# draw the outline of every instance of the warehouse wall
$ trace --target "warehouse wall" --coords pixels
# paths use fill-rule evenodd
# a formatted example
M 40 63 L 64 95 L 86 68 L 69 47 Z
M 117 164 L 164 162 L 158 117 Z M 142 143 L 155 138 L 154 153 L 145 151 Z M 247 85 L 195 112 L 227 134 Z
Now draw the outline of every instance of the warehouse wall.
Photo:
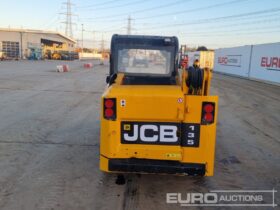
M 280 43 L 274 43 L 270 44 L 265 44 L 248 46 L 229 48 L 219 49 L 215 50 L 214 71 L 229 74 L 255 79 L 276 83 L 280 83 Z
M 16 52 L 17 53 L 11 53 L 11 56 L 20 57 L 21 55 L 21 45 L 20 47 L 21 39 L 21 34 L 17 32 L 18 33 L 12 32 L 0 31 L 0 39 L 1 47 L 0 49 L 1 51 L 5 49 L 4 45 L 2 45 L 2 42 L 17 42 L 17 47 L 15 48 L 12 47 L 8 49 L 17 49 L 12 52 Z M 12 50 L 9 50 L 9 54 L 11 52 L 13 51 Z
M 41 39 L 45 39 L 59 42 L 66 43 L 67 43 L 70 51 L 73 50 L 74 50 L 74 44 L 70 42 L 64 38 L 57 34 L 52 34 L 28 33 L 24 33 L 23 36 L 23 48 L 26 49 L 28 48 L 28 43 L 37 44 L 41 44 Z
M 0 31 L 0 42 L 5 41 L 10 41 L 19 42 L 20 40 L 20 33 L 16 32 L 10 32 Z
M 29 44 L 30 45 L 37 46 L 41 46 L 41 39 L 48 39 L 54 41 L 62 42 L 68 44 L 68 50 L 73 51 L 75 47 L 73 42 L 72 44 L 72 42 L 57 34 L 41 33 L 22 32 L 16 31 L 0 31 L 0 43 L 2 43 L 2 41 L 6 41 L 19 42 L 20 44 L 20 48 L 19 52 L 21 57 L 27 53 Z M 21 41 L 22 38 L 22 43 Z

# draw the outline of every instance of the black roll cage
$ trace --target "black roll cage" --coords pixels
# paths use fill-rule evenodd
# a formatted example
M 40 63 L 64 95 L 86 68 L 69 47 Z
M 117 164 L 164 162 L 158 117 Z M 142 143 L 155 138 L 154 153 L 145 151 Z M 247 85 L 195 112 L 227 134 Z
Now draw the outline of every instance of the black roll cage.
M 158 50 L 163 49 L 171 52 L 171 56 L 172 60 L 171 65 L 171 71 L 169 75 L 167 75 L 170 79 L 170 77 L 174 77 L 174 79 L 177 74 L 178 66 L 178 47 L 179 45 L 177 37 L 150 36 L 134 35 L 120 35 L 116 34 L 112 36 L 111 44 L 110 67 L 110 76 L 114 74 L 114 73 L 118 73 L 117 67 L 118 63 L 118 50 L 123 49 L 155 49 L 153 50 L 160 49 Z M 154 75 L 156 77 L 163 77 L 165 76 Z M 149 75 L 150 78 L 152 75 Z M 144 76 L 140 76 L 138 77 L 142 77 Z

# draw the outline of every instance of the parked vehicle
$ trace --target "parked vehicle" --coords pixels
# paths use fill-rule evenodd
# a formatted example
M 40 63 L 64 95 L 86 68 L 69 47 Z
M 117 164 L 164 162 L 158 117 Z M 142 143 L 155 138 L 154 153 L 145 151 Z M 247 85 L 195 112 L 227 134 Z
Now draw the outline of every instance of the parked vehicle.
M 208 68 L 196 70 L 192 69 L 184 70 L 179 77 L 177 56 L 178 50 L 178 39 L 174 37 L 119 35 L 113 35 L 111 43 L 110 73 L 106 80 L 108 85 L 102 96 L 101 115 L 100 169 L 105 172 L 119 173 L 123 172 L 144 173 L 164 173 L 190 175 L 212 176 L 214 172 L 214 160 L 218 103 L 218 97 L 209 95 L 211 76 L 211 72 Z M 140 50 L 145 52 L 147 56 L 151 55 L 160 56 L 164 61 L 161 66 L 148 61 L 148 65 L 135 66 L 126 61 L 136 58 Z M 146 64 L 146 61 L 137 58 L 139 63 Z

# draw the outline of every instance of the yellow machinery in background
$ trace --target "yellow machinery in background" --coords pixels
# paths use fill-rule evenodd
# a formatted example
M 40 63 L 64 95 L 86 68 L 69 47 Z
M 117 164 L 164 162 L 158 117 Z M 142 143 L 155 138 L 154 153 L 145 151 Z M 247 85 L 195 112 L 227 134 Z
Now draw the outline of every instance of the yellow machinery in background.
M 62 58 L 62 52 L 64 51 L 68 51 L 68 45 L 66 43 L 58 44 L 53 43 L 52 45 L 44 45 L 43 50 L 43 52 L 44 58 L 49 59 L 57 60 L 61 60 Z
M 211 76 L 211 71 L 206 69 L 202 70 L 193 69 L 185 70 L 180 74 L 178 68 L 178 39 L 174 37 L 119 35 L 113 35 L 111 45 L 110 74 L 107 78 L 107 87 L 102 97 L 100 155 L 100 167 L 101 171 L 120 173 L 126 172 L 141 173 L 152 173 L 212 176 L 214 171 L 214 161 L 217 117 L 218 107 L 218 97 L 209 95 Z

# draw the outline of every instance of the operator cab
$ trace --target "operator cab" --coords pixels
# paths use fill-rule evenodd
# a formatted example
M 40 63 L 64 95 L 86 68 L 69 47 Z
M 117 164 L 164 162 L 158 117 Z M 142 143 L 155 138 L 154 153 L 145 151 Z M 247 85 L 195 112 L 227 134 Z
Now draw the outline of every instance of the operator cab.
M 119 73 L 124 75 L 122 82 L 122 85 L 176 85 L 176 77 L 178 74 L 177 58 L 178 46 L 178 41 L 177 37 L 146 36 L 117 35 L 113 35 L 111 45 L 110 70 L 110 74 L 107 79 L 107 83 L 112 84 Z

